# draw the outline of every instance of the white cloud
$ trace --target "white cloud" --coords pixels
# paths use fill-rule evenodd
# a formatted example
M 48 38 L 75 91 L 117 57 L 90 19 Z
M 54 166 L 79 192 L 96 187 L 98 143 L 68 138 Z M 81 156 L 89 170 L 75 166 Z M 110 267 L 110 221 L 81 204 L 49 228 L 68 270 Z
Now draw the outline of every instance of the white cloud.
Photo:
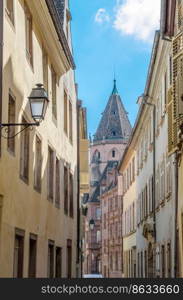
M 110 20 L 109 14 L 107 13 L 106 9 L 102 8 L 98 9 L 98 10 L 95 16 L 95 22 L 100 23 L 101 23 L 101 24 L 105 22 L 109 22 Z
M 160 23 L 160 0 L 126 0 L 120 1 L 118 0 L 117 2 L 115 19 L 113 25 L 115 29 L 121 32 L 121 34 L 129 35 L 133 35 L 137 39 L 141 40 L 145 42 L 152 42 L 155 29 L 159 29 Z

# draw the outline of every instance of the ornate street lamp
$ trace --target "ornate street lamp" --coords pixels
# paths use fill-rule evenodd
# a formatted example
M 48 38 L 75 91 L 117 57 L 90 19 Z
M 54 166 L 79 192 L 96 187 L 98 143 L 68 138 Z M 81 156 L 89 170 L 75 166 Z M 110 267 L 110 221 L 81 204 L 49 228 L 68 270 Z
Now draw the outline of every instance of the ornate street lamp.
M 30 107 L 31 115 L 33 119 L 36 122 L 32 123 L 4 123 L 0 124 L 1 132 L 1 136 L 7 139 L 13 138 L 21 132 L 29 127 L 35 126 L 39 126 L 42 120 L 44 120 L 47 108 L 49 101 L 47 93 L 44 88 L 42 84 L 38 84 L 37 83 L 36 88 L 33 88 L 31 93 L 29 97 L 28 96 Z M 19 132 L 12 136 L 9 136 L 9 128 L 13 126 L 21 126 L 24 128 L 19 131 Z M 2 133 L 3 128 L 4 129 L 6 133 L 5 137 Z
M 49 102 L 47 93 L 44 88 L 42 84 L 37 84 L 37 87 L 33 89 L 29 97 L 28 97 L 30 104 L 30 108 L 32 117 L 35 121 L 35 122 L 39 124 L 42 120 L 44 120 L 48 104 L 48 102 Z
M 94 230 L 95 223 L 94 219 L 91 219 L 89 222 L 89 224 L 90 230 Z

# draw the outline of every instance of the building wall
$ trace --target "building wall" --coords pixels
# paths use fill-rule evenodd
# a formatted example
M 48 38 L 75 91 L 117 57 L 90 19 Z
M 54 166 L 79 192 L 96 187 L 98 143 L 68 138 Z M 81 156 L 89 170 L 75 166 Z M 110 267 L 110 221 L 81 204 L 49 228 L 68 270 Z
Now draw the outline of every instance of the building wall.
M 75 277 L 76 267 L 76 215 L 77 173 L 76 108 L 76 97 L 73 71 L 68 71 L 65 75 L 67 62 L 66 62 L 54 27 L 46 5 L 45 1 L 27 1 L 33 18 L 33 68 L 26 59 L 25 38 L 25 28 L 24 1 L 19 1 L 14 1 L 15 19 L 15 25 L 12 24 L 5 10 L 4 13 L 4 49 L 3 72 L 3 122 L 8 122 L 8 101 L 9 89 L 15 97 L 16 109 L 16 122 L 21 122 L 24 115 L 28 122 L 32 122 L 29 109 L 27 98 L 35 84 L 43 82 L 42 63 L 42 49 L 43 43 L 48 55 L 49 62 L 48 71 L 49 89 L 48 96 L 50 100 L 45 119 L 38 128 L 33 128 L 30 134 L 29 180 L 27 184 L 20 179 L 20 144 L 21 134 L 15 138 L 15 154 L 11 155 L 7 150 L 7 140 L 2 138 L 2 155 L 0 161 L 1 176 L 0 181 L 0 191 L 2 202 L 2 207 L 0 245 L 0 263 L 1 267 L 0 274 L 1 277 L 12 277 L 13 275 L 15 232 L 15 227 L 25 231 L 24 252 L 23 277 L 28 277 L 29 245 L 29 237 L 30 233 L 37 235 L 37 262 L 36 277 L 47 277 L 48 244 L 48 240 L 54 241 L 55 245 L 62 248 L 62 276 L 67 276 L 67 240 L 72 240 L 72 276 Z M 48 145 L 52 147 L 60 161 L 60 184 L 61 188 L 60 195 L 60 210 L 47 199 L 48 187 Z M 70 169 L 74 177 L 74 218 L 70 218 L 64 214 L 63 204 L 64 202 L 63 167 L 66 162 L 70 165 Z M 64 87 L 72 103 L 73 111 L 73 143 L 70 142 L 63 129 L 63 123 L 64 117 L 63 110 Z M 34 188 L 35 150 L 35 140 L 37 134 L 42 140 L 42 170 L 41 174 L 42 190 L 39 194 Z M 57 121 L 52 117 L 51 87 L 51 64 L 57 74 Z
M 136 154 L 133 146 L 128 149 L 126 156 L 124 162 L 121 166 L 119 171 L 121 175 L 117 178 L 119 183 L 119 180 L 122 187 L 122 208 L 123 206 L 122 215 L 122 234 L 123 250 L 122 254 L 123 258 L 123 277 L 136 277 L 136 243 L 137 245 L 136 236 L 136 207 L 137 203 L 136 186 L 136 181 L 135 158 Z M 125 184 L 125 179 L 127 181 Z
M 148 211 L 144 214 L 142 211 L 142 216 L 138 222 L 137 220 L 137 256 L 138 260 L 137 265 L 137 273 L 139 277 L 153 276 L 158 277 L 174 277 L 174 261 L 175 221 L 175 182 L 170 179 L 174 178 L 174 161 L 173 156 L 168 157 L 168 134 L 167 130 L 168 126 L 167 119 L 167 103 L 168 88 L 170 87 L 169 78 L 169 57 L 171 53 L 171 49 L 168 43 L 160 40 L 157 53 L 156 60 L 150 84 L 149 93 L 154 100 L 154 104 L 156 105 L 156 139 L 155 143 L 156 151 L 156 158 L 155 162 L 156 166 L 156 187 L 155 191 L 156 211 L 155 223 L 156 229 L 156 240 L 154 239 L 154 235 L 144 236 L 145 224 L 149 224 L 152 228 L 154 222 L 153 215 L 149 209 L 150 204 L 148 196 Z M 137 144 L 136 151 L 142 153 L 142 155 L 137 170 L 138 174 L 137 179 L 137 189 L 138 201 L 137 214 L 140 215 L 140 204 L 144 206 L 142 203 L 142 199 L 145 187 L 150 188 L 149 180 L 153 174 L 153 151 L 149 140 L 145 151 L 142 147 L 143 140 L 146 135 L 144 131 L 140 133 Z M 148 131 L 148 122 L 150 115 L 150 110 L 148 106 L 149 116 L 148 113 L 144 114 L 139 122 L 139 127 L 142 123 Z M 151 246 L 153 246 L 153 270 L 147 270 L 150 253 L 149 254 Z M 170 273 L 168 269 L 168 248 L 169 242 L 171 249 L 170 254 L 171 258 Z M 163 254 L 162 247 L 165 247 L 166 254 Z M 165 77 L 166 72 L 166 92 L 164 83 Z M 161 262 L 166 261 L 165 265 Z M 148 254 L 148 258 L 144 256 Z M 165 275 L 163 270 L 165 267 Z
M 108 191 L 103 193 L 101 197 L 101 204 L 102 216 L 101 220 L 102 244 L 102 274 L 104 278 L 122 278 L 122 200 L 118 193 L 118 186 L 112 188 Z
M 101 175 L 104 170 L 108 161 L 116 160 L 120 160 L 125 149 L 126 145 L 124 142 L 124 144 L 120 142 L 112 142 L 108 143 L 104 141 L 105 142 L 101 142 L 101 144 L 95 144 L 91 145 L 90 150 L 90 159 L 92 162 L 93 155 L 94 155 L 96 151 L 100 152 L 100 161 L 99 168 Z M 115 157 L 112 157 L 112 150 L 115 150 L 116 154 Z M 92 167 L 92 163 L 90 163 L 91 168 Z M 92 177 L 91 178 L 92 180 Z

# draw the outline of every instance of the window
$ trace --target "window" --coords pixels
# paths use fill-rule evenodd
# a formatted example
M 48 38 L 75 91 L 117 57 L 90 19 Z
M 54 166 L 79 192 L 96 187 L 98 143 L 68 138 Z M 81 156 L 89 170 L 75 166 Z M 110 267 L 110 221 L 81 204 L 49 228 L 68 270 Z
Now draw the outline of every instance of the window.
M 145 278 L 149 277 L 148 276 L 148 259 L 147 252 L 145 249 L 144 256 L 144 261 L 145 267 L 144 265 L 145 269 Z
M 166 191 L 167 197 L 169 197 L 171 193 L 172 189 L 172 180 L 171 169 L 171 165 L 169 162 L 166 167 Z
M 73 117 L 72 114 L 73 116 L 72 108 L 72 104 L 69 100 L 69 137 L 71 144 L 73 141 Z
M 132 210 L 132 220 L 133 218 L 132 229 L 134 232 L 135 228 L 135 203 L 133 203 Z
M 57 87 L 57 77 L 55 72 L 52 66 L 51 70 L 52 78 L 52 113 L 55 119 L 57 119 L 57 91 L 56 93 Z
M 144 272 L 143 267 L 143 252 L 141 252 L 141 278 L 145 277 L 144 276 L 144 273 L 143 270 Z
M 72 242 L 71 240 L 67 240 L 67 278 L 72 278 Z
M 99 243 L 101 242 L 101 231 L 98 230 L 97 233 L 96 238 L 96 242 Z
M 23 276 L 23 269 L 24 251 L 24 234 L 25 234 L 23 230 L 16 229 L 15 232 L 15 236 L 14 253 L 14 264 L 13 277 L 16 278 L 22 278 Z
M 116 154 L 115 150 L 113 150 L 112 153 L 112 157 L 115 158 Z
M 167 277 L 170 278 L 171 278 L 171 245 L 169 242 L 167 245 Z
M 67 94 L 65 90 L 64 92 L 64 130 L 67 135 L 68 133 L 68 114 L 67 101 L 68 103 L 67 98 Z
M 13 1 L 15 0 L 6 0 L 5 4 L 6 2 L 6 10 L 7 14 L 13 25 L 14 25 L 14 6 Z
M 164 80 L 164 98 L 165 108 L 167 104 L 167 73 L 165 73 Z
M 96 219 L 99 220 L 100 220 L 101 216 L 101 209 L 100 208 L 96 208 Z
M 12 126 L 8 128 L 8 135 L 7 146 L 10 153 L 14 154 L 15 152 L 15 138 L 13 137 L 15 134 L 15 128 L 16 127 Z M 8 115 L 8 123 L 15 123 L 15 100 L 11 94 L 9 94 L 9 98 Z
M 112 135 L 115 136 L 116 136 L 116 131 L 112 131 Z
M 115 270 L 118 271 L 118 252 L 116 250 L 115 257 Z
M 69 194 L 70 198 L 69 213 L 70 217 L 73 217 L 74 211 L 73 205 L 74 203 L 73 199 L 74 201 L 73 196 L 74 198 L 73 191 L 73 176 L 70 172 L 70 179 L 69 181 L 70 185 L 70 189 Z
M 54 276 L 54 242 L 52 241 L 48 241 L 48 278 L 53 278 Z
M 139 252 L 137 258 L 138 262 L 137 260 L 138 266 L 138 276 L 140 279 L 140 254 Z
M 45 90 L 48 92 L 48 56 L 44 48 L 43 47 L 42 55 L 43 71 L 43 82 Z
M 28 7 L 26 3 L 25 5 L 25 24 L 26 40 L 26 54 L 27 58 L 31 65 L 33 65 L 33 52 L 32 35 L 32 16 Z
M 41 148 L 42 150 L 42 145 L 41 141 L 38 136 L 36 136 L 36 140 L 35 155 L 35 164 L 34 181 L 34 185 L 37 191 L 38 190 L 40 193 L 41 189 L 41 178 L 42 162 L 42 153 L 40 152 L 42 152 Z
M 115 199 L 115 208 L 117 211 L 118 207 L 118 196 L 116 196 Z
M 27 183 L 28 183 L 29 175 L 29 144 L 30 134 L 29 130 L 24 130 L 21 134 L 21 145 L 20 162 L 20 175 L 21 179 L 22 179 Z M 22 119 L 22 123 L 26 124 L 27 123 L 25 119 L 23 117 Z
M 61 278 L 62 276 L 62 248 L 58 247 L 56 247 L 56 253 L 55 257 L 56 255 L 55 262 L 55 277 L 57 278 Z
M 58 209 L 60 206 L 60 163 L 58 158 L 56 158 L 56 173 L 55 188 L 55 204 Z
M 133 158 L 132 163 L 132 183 L 135 179 L 135 158 Z
M 106 212 L 104 215 L 104 224 L 103 222 L 104 226 L 104 229 L 106 229 L 106 220 L 107 222 L 106 216 Z
M 33 234 L 30 235 L 29 244 L 29 268 L 28 275 L 29 273 L 29 278 L 35 278 L 36 276 L 36 264 L 37 248 L 37 236 Z
M 172 56 L 170 56 L 169 59 L 169 84 L 171 87 L 172 83 Z
M 163 244 L 161 247 L 161 262 L 162 274 L 162 278 L 165 278 L 165 247 Z
M 111 253 L 110 258 L 110 268 L 112 272 L 113 270 L 113 257 Z
M 68 214 L 68 169 L 65 165 L 64 170 L 64 210 L 65 214 Z
M 52 201 L 53 202 L 54 185 L 54 153 L 52 149 L 50 148 L 52 147 L 48 147 L 48 199 Z

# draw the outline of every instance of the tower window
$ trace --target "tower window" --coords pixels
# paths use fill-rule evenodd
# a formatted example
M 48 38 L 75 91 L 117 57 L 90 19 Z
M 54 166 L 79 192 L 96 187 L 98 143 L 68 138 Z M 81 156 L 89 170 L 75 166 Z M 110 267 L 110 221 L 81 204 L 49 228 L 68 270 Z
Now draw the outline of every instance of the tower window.
M 112 131 L 112 135 L 115 136 L 116 136 L 116 131 Z
M 112 156 L 114 159 L 116 155 L 116 151 L 114 149 L 112 152 Z

